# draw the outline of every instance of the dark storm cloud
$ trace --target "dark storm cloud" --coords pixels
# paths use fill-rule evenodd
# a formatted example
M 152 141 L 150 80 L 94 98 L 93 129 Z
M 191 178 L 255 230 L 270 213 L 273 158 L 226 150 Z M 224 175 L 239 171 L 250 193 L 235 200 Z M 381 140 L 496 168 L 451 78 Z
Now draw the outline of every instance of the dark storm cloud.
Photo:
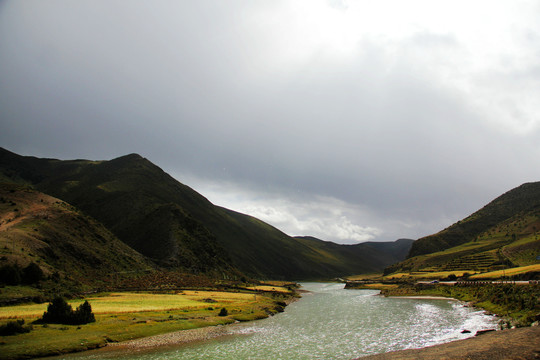
M 438 4 L 416 0 L 406 6 L 400 2 L 332 1 L 225 1 L 82 1 L 50 0 L 0 3 L 0 146 L 24 154 L 49 157 L 106 159 L 137 151 L 217 203 L 258 216 L 290 233 L 315 235 L 335 241 L 390 240 L 399 237 L 418 237 L 440 229 L 478 209 L 488 201 L 522 182 L 539 180 L 540 171 L 533 165 L 538 157 L 540 76 L 537 61 L 540 50 L 540 29 L 533 16 L 536 4 L 526 1 L 510 8 L 503 2 Z

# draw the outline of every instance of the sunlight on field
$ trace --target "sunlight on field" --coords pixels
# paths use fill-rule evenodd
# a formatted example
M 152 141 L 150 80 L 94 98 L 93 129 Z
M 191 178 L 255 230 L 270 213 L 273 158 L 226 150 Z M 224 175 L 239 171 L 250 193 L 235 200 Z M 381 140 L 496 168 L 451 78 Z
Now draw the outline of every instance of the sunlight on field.
M 33 358 L 41 356 L 83 350 L 99 346 L 103 346 L 109 342 L 117 342 L 176 331 L 210 326 L 230 324 L 239 321 L 248 321 L 264 318 L 283 310 L 273 294 L 194 290 L 187 290 L 176 293 L 163 294 L 145 293 L 112 293 L 101 296 L 93 296 L 83 299 L 68 301 L 74 309 L 85 300 L 89 301 L 96 315 L 96 321 L 82 326 L 57 324 L 33 324 L 33 330 L 29 333 L 3 337 L 0 355 L 0 359 L 25 358 Z M 12 319 L 24 319 L 28 325 L 41 316 L 49 304 L 40 304 L 0 307 L 0 323 L 6 323 Z M 219 314 L 224 307 L 229 314 L 223 316 Z M 277 295 L 277 299 L 284 299 L 291 295 Z
M 399 279 L 409 277 L 411 277 L 411 274 L 407 273 L 396 273 L 382 277 L 385 279 Z
M 365 283 L 367 284 L 363 284 L 355 286 L 354 289 L 374 289 L 378 290 L 389 289 L 393 289 L 398 287 L 400 285 L 394 284 L 393 284 L 373 283 Z
M 282 287 L 286 287 L 290 286 L 294 287 L 298 285 L 297 283 L 289 281 L 275 280 L 263 280 L 265 281 L 261 281 L 260 284 L 264 285 Z
M 112 293 L 105 296 L 97 296 L 84 299 L 68 301 L 75 308 L 80 305 L 84 300 L 88 300 L 92 307 L 93 312 L 97 314 L 126 313 L 150 311 L 161 311 L 183 309 L 194 309 L 208 307 L 208 301 L 204 301 L 210 299 L 219 304 L 244 303 L 254 301 L 254 295 L 252 294 L 210 291 L 186 291 L 176 294 L 125 293 Z M 0 307 L 0 319 L 16 317 L 36 317 L 41 316 L 46 309 L 48 304 L 37 304 Z
M 401 273 L 397 273 L 389 275 L 382 277 L 386 280 L 399 279 L 405 278 L 418 279 L 438 279 L 445 278 L 452 274 L 457 277 L 461 277 L 466 273 L 473 274 L 476 272 L 472 270 L 470 271 L 449 271 L 427 272 L 421 272 Z
M 354 275 L 346 277 L 347 280 L 369 280 L 378 279 L 382 278 L 383 274 L 381 273 L 377 273 L 373 274 L 366 274 Z
M 534 265 L 524 266 L 520 267 L 512 268 L 490 272 L 475 275 L 470 277 L 471 279 L 494 278 L 498 278 L 512 276 L 524 273 L 536 271 L 540 271 L 540 264 L 536 264 Z
M 268 291 L 279 292 L 288 293 L 290 292 L 287 288 L 275 286 L 265 285 L 261 285 L 257 286 L 247 287 L 245 288 L 249 290 L 260 291 Z

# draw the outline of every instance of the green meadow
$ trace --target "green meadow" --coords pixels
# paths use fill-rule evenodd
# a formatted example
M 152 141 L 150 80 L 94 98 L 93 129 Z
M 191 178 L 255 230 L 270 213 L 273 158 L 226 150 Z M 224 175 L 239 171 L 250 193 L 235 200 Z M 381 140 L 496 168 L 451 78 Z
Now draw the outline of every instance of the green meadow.
M 29 333 L 0 337 L 0 359 L 15 359 L 30 358 L 85 350 L 104 346 L 108 343 L 128 340 L 181 330 L 232 323 L 236 321 L 246 321 L 264 318 L 281 310 L 282 300 L 290 294 L 276 297 L 271 294 L 248 292 L 201 291 L 189 290 L 164 294 L 140 293 L 111 293 L 68 302 L 75 308 L 85 300 L 89 300 L 97 322 L 83 325 L 41 324 L 33 324 L 43 313 L 49 304 L 36 304 L 0 307 L 0 323 L 4 324 L 15 319 L 24 319 L 26 325 L 31 324 L 33 329 Z M 228 316 L 218 316 L 222 308 L 227 308 Z

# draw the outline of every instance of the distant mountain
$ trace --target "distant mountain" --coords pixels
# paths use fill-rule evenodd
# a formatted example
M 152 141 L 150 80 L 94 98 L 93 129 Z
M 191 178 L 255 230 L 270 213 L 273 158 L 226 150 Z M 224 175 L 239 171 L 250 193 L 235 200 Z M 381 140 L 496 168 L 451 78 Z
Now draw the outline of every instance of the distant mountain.
M 413 243 L 408 255 L 408 259 L 387 269 L 387 273 L 396 271 L 439 270 L 493 270 L 520 265 L 528 265 L 539 263 L 540 247 L 540 182 L 524 184 L 500 196 L 470 216 L 435 234 L 419 239 Z
M 108 161 L 43 159 L 21 156 L 0 148 L 0 180 L 30 185 L 40 191 L 63 200 L 100 222 L 123 242 L 161 267 L 216 276 L 227 276 L 238 270 L 245 274 L 260 278 L 291 279 L 321 279 L 382 270 L 388 264 L 401 259 L 403 248 L 409 246 L 405 240 L 389 246 L 379 243 L 372 243 L 362 246 L 339 245 L 310 238 L 294 238 L 255 218 L 214 205 L 191 188 L 180 183 L 146 159 L 134 153 Z
M 400 239 L 393 242 L 367 242 L 351 245 L 339 245 L 332 242 L 322 240 L 312 237 L 297 237 L 295 238 L 316 252 L 320 256 L 318 260 L 321 264 L 324 264 L 330 268 L 337 262 L 339 265 L 339 269 L 347 268 L 347 274 L 363 274 L 373 272 L 380 272 L 386 267 L 400 261 L 404 260 L 414 240 L 410 239 Z M 361 262 L 357 261 L 362 258 Z

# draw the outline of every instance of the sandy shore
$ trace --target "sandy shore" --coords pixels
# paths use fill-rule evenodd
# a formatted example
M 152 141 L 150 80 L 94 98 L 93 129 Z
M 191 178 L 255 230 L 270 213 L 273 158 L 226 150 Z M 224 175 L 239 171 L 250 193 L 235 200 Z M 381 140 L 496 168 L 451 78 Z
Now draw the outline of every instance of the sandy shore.
M 220 326 L 211 326 L 187 330 L 184 330 L 158 335 L 137 339 L 115 343 L 109 343 L 106 348 L 125 349 L 137 349 L 137 350 L 163 346 L 183 344 L 188 343 L 207 340 L 223 336 L 232 335 L 228 325 L 222 325 Z
M 531 327 L 489 332 L 475 337 L 420 349 L 405 350 L 370 356 L 360 358 L 360 360 L 430 360 L 434 359 L 459 360 L 527 360 L 540 359 L 540 326 Z

